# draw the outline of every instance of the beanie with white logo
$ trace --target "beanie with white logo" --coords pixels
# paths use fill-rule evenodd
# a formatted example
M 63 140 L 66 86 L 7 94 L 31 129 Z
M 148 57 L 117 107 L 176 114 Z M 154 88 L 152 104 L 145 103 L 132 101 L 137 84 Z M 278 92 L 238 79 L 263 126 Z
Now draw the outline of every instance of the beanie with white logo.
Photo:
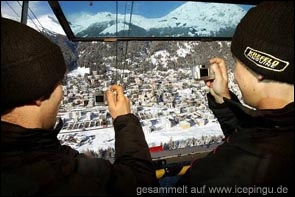
M 271 1 L 267 2 L 263 2 L 251 9 L 248 12 L 238 25 L 232 40 L 231 47 L 232 54 L 248 67 L 255 72 L 261 75 L 266 79 L 268 79 L 291 84 L 294 84 L 294 2 L 288 2 L 284 1 L 280 2 Z

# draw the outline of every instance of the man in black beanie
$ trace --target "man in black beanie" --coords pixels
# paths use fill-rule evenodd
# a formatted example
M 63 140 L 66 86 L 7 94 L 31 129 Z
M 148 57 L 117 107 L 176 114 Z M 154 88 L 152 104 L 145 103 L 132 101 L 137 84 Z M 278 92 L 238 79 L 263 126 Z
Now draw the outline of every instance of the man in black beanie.
M 121 86 L 113 85 L 106 93 L 109 111 L 114 121 L 115 137 L 116 142 L 115 147 L 116 154 L 114 164 L 107 160 L 95 158 L 89 158 L 68 146 L 62 146 L 57 138 L 58 133 L 62 127 L 62 121 L 54 127 L 60 103 L 63 97 L 63 91 L 61 82 L 66 71 L 66 66 L 60 48 L 40 33 L 25 25 L 12 20 L 1 18 L 1 196 L 46 195 L 68 196 L 135 195 L 138 187 L 146 187 L 158 185 L 153 165 L 147 144 L 138 118 L 130 112 L 130 101 L 125 97 Z M 117 92 L 116 100 L 113 95 L 113 91 Z
M 226 138 L 223 144 L 205 157 L 193 163 L 190 168 L 176 186 L 188 186 L 190 192 L 205 195 L 235 195 L 240 194 L 244 195 L 255 194 L 265 195 L 271 193 L 292 193 L 294 186 L 294 2 L 262 2 L 248 12 L 238 25 L 232 40 L 231 49 L 235 60 L 234 77 L 241 91 L 245 106 L 228 88 L 228 76 L 224 59 L 218 58 L 210 59 L 211 69 L 215 76 L 214 80 L 205 81 L 209 89 L 208 97 L 209 107 L 217 117 Z

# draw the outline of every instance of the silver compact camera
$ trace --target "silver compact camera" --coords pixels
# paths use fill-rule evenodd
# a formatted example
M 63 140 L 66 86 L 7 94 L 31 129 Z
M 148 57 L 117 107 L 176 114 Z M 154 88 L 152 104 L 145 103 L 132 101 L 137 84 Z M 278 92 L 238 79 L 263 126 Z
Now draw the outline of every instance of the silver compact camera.
M 95 101 L 96 105 L 103 106 L 107 105 L 106 96 L 105 98 L 105 93 L 103 92 L 96 92 L 95 95 Z
M 106 97 L 106 90 L 105 90 L 101 92 L 96 92 L 95 95 L 95 101 L 96 105 L 101 106 L 106 106 L 108 105 Z M 117 98 L 117 92 L 115 91 L 113 91 L 113 95 L 116 100 Z
M 214 75 L 210 72 L 210 65 L 200 64 L 202 65 L 198 65 L 192 66 L 192 76 L 194 80 L 210 80 L 214 79 Z

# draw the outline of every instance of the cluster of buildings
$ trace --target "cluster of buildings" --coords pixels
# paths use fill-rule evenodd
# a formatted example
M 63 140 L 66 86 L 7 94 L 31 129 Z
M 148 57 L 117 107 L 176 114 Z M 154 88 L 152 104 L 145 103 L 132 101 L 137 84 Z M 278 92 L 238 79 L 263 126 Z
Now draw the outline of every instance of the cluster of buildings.
M 127 71 L 107 69 L 106 73 L 100 74 L 95 71 L 89 71 L 78 74 L 67 74 L 64 85 L 64 98 L 61 105 L 59 115 L 65 122 L 62 132 L 70 132 L 112 127 L 112 119 L 108 111 L 106 103 L 104 99 L 104 91 L 113 83 L 120 83 L 124 88 L 124 94 L 130 99 L 132 112 L 139 117 L 143 126 L 149 126 L 151 132 L 156 130 L 167 129 L 179 125 L 181 129 L 186 129 L 196 125 L 202 126 L 211 121 L 217 121 L 208 106 L 207 103 L 207 95 L 208 90 L 203 81 L 193 81 L 190 69 L 169 70 L 165 72 L 161 71 L 148 71 L 145 73 L 138 73 L 134 71 Z M 235 88 L 231 81 L 230 86 Z

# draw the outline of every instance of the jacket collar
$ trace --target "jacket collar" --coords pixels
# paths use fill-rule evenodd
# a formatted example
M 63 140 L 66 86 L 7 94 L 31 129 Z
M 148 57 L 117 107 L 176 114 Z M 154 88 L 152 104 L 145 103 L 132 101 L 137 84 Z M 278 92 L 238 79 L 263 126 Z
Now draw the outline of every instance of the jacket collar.
M 62 123 L 60 120 L 59 122 L 55 128 L 50 130 L 35 128 L 37 129 L 30 129 L 14 124 L 2 121 L 1 122 L 1 152 L 5 151 L 14 150 L 24 151 L 39 150 L 46 148 L 52 148 L 57 146 L 60 145 L 59 141 L 57 138 L 57 136 L 60 131 L 62 127 Z
M 238 119 L 243 121 L 244 123 L 249 124 L 249 123 L 257 125 L 261 125 L 269 127 L 270 127 L 293 126 L 294 129 L 294 103 L 294 102 L 290 103 L 284 107 L 280 109 L 270 109 L 256 110 L 245 106 L 239 102 L 225 98 L 224 99 L 224 100 L 227 105 L 235 114 Z

